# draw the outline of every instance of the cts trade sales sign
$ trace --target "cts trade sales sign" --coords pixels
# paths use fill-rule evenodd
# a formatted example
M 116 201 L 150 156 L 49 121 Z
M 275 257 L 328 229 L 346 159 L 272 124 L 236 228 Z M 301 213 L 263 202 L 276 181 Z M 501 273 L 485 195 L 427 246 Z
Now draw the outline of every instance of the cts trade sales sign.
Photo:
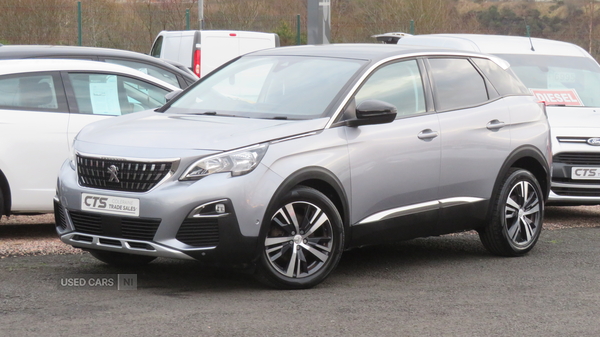
M 584 106 L 575 89 L 530 89 L 539 101 L 543 101 L 547 105 L 579 106 Z

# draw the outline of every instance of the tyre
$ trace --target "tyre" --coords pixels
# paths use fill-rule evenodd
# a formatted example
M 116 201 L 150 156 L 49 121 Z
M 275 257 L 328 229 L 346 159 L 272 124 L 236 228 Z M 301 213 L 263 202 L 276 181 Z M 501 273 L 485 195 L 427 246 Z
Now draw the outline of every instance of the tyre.
M 487 250 L 494 254 L 504 256 L 520 256 L 530 251 L 536 243 L 541 232 L 544 213 L 544 202 L 541 188 L 535 176 L 526 170 L 515 168 L 509 171 L 502 181 L 493 201 L 491 219 L 485 227 L 479 230 L 480 239 Z
M 314 189 L 307 187 L 297 187 L 283 197 L 271 208 L 267 212 L 263 224 L 266 228 L 260 240 L 261 248 L 261 253 L 256 274 L 258 280 L 272 287 L 286 289 L 303 289 L 312 287 L 323 281 L 338 264 L 344 247 L 344 230 L 342 220 L 336 207 L 325 195 Z
M 0 220 L 4 214 L 4 203 L 3 192 L 1 188 L 0 189 Z
M 115 252 L 95 250 L 89 250 L 92 256 L 101 261 L 110 265 L 124 267 L 145 265 L 157 258 L 152 256 L 138 255 L 128 254 Z

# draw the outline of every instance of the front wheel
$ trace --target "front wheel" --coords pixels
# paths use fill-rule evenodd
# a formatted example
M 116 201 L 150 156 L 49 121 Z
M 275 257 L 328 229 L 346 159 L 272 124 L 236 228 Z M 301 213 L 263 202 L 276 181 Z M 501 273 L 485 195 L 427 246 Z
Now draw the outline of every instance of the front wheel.
M 260 241 L 262 250 L 256 275 L 258 280 L 272 287 L 288 289 L 300 289 L 313 287 L 323 281 L 337 265 L 340 259 L 344 245 L 344 231 L 341 218 L 334 204 L 322 193 L 312 188 L 306 187 L 297 187 L 287 194 L 273 207 L 266 213 L 265 222 L 266 230 Z
M 544 213 L 544 201 L 540 186 L 535 176 L 525 169 L 512 168 L 507 174 L 503 180 L 495 196 L 493 208 L 490 221 L 485 227 L 479 230 L 479 236 L 484 246 L 493 254 L 504 256 L 520 256 L 530 251 L 536 243 L 541 232 Z
M 151 256 L 128 254 L 108 251 L 94 250 L 89 250 L 90 254 L 99 260 L 110 265 L 122 267 L 128 267 L 145 265 L 153 261 L 156 257 Z

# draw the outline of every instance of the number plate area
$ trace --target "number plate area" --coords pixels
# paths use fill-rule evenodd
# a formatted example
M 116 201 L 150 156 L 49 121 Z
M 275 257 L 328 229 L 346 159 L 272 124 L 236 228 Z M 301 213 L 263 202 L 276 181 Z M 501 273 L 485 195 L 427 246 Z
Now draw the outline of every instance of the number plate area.
M 600 167 L 572 167 L 571 170 L 571 179 L 576 180 L 600 180 Z
M 132 198 L 114 197 L 111 196 L 82 193 L 81 204 L 81 209 L 87 211 L 120 215 L 139 216 L 139 206 L 140 204 L 139 199 Z

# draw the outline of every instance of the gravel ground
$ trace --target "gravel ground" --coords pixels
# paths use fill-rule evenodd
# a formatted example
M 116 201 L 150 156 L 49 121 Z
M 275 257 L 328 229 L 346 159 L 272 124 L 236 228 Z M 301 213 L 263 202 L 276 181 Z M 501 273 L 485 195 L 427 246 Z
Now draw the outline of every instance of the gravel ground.
M 43 255 L 84 254 L 80 250 L 64 244 L 58 239 L 54 230 L 54 219 L 53 214 L 43 214 L 41 215 L 14 215 L 9 218 L 4 217 L 0 218 L 0 259 L 13 256 Z M 554 230 L 566 228 L 585 227 L 600 227 L 600 206 L 580 206 L 576 207 L 546 207 L 544 230 Z M 473 230 L 460 235 L 476 235 Z

